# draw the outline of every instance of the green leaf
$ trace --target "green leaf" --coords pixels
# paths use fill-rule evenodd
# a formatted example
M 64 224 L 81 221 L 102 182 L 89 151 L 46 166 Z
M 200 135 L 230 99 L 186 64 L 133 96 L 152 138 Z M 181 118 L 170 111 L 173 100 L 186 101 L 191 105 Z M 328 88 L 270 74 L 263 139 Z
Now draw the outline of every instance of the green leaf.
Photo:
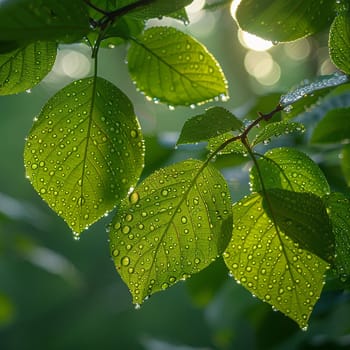
M 270 107 L 274 106 L 278 106 L 281 95 L 280 93 L 271 93 L 265 95 L 259 96 L 257 97 L 252 106 L 246 114 L 245 117 L 246 118 L 250 120 L 254 120 L 259 116 L 259 112 L 265 114 L 270 112 L 272 108 Z M 260 125 L 264 125 L 268 123 L 280 121 L 281 119 L 281 112 L 276 112 L 273 117 L 267 121 L 262 120 L 260 124 Z
M 130 12 L 130 16 L 134 16 L 141 19 L 159 18 L 163 16 L 171 15 L 179 11 L 192 2 L 192 0 L 174 0 L 170 1 L 158 0 L 154 0 L 150 5 L 146 5 L 135 10 Z M 129 0 L 123 2 L 133 3 L 135 1 L 127 1 Z
M 202 271 L 194 275 L 186 282 L 186 286 L 188 290 L 192 300 L 196 306 L 203 307 L 209 304 L 218 292 L 223 285 L 228 279 L 228 271 L 226 266 L 221 256 L 216 261 L 212 263 L 206 268 Z
M 218 155 L 233 154 L 247 156 L 248 154 L 246 149 L 242 143 L 240 139 L 235 141 L 231 142 L 228 144 L 222 149 L 217 153 Z M 228 140 L 235 136 L 231 133 L 226 133 L 216 137 L 210 138 L 208 142 L 207 149 L 212 153 L 216 152 L 219 147 Z
M 306 103 L 310 105 L 316 102 L 319 97 L 328 93 L 330 89 L 349 82 L 349 76 L 339 73 L 335 73 L 330 75 L 321 76 L 311 82 L 307 80 L 297 87 L 286 94 L 281 96 L 280 103 L 281 107 L 287 107 L 287 113 L 289 105 L 290 107 L 292 104 L 294 109 L 295 103 L 299 102 L 303 105 L 301 110 L 305 110 Z M 300 111 L 300 105 L 296 106 Z M 318 96 L 312 96 L 316 94 Z M 310 96 L 312 98 L 309 100 Z M 294 112 L 293 116 L 296 114 Z
M 202 103 L 220 96 L 226 99 L 227 89 L 225 78 L 219 65 L 212 55 L 208 52 L 206 48 L 190 36 L 181 32 L 174 28 L 166 27 L 154 27 L 145 31 L 143 36 L 132 42 L 128 54 L 128 67 L 132 78 L 140 90 L 155 101 L 165 102 L 171 105 L 189 105 L 197 103 Z
M 267 152 L 263 158 L 258 159 L 258 162 L 261 175 L 264 180 L 264 185 L 266 189 L 277 188 L 298 192 L 309 192 L 321 197 L 330 192 L 329 185 L 324 175 L 318 166 L 305 154 L 292 148 L 281 147 L 273 149 Z M 262 188 L 256 167 L 254 166 L 251 171 L 250 176 L 252 191 L 261 192 Z
M 186 121 L 183 127 L 179 138 L 176 144 L 193 143 L 207 140 L 211 138 L 225 133 L 229 131 L 238 130 L 242 128 L 243 124 L 240 120 L 224 108 L 220 107 L 213 107 L 206 110 L 204 114 L 198 115 Z
M 110 233 L 110 242 L 111 252 L 116 268 L 132 293 L 134 303 L 139 304 L 148 296 L 154 293 L 165 289 L 177 282 L 205 268 L 224 251 L 231 236 L 232 228 L 232 216 L 229 192 L 225 181 L 219 172 L 212 166 L 196 160 L 188 160 L 157 171 L 144 180 L 123 203 L 112 223 Z
M 298 323 L 300 327 L 306 327 L 312 310 L 320 295 L 323 285 L 324 274 L 328 264 L 315 255 L 300 248 L 298 244 L 292 241 L 282 230 L 275 226 L 265 211 L 263 204 L 263 198 L 257 193 L 245 198 L 233 206 L 233 214 L 235 221 L 232 238 L 224 254 L 225 262 L 235 279 L 255 295 L 273 306 Z
M 335 268 L 341 280 L 346 280 L 350 274 L 350 200 L 341 193 L 332 193 L 324 197 L 325 204 L 333 227 L 333 232 L 335 237 L 336 249 Z
M 65 42 L 73 42 L 82 38 L 89 30 L 89 22 L 85 5 L 82 0 L 62 0 L 58 1 L 54 0 L 5 0 L 1 2 L 0 21 L 0 40 L 13 41 L 17 41 L 23 44 L 39 41 L 50 41 L 59 40 Z
M 278 189 L 271 189 L 266 192 L 263 202 L 264 208 L 272 220 L 274 220 L 281 230 L 295 242 L 299 244 L 301 248 L 309 251 L 317 255 L 325 261 L 330 262 L 334 261 L 335 249 L 334 237 L 328 215 L 324 204 L 321 198 L 311 193 L 301 193 Z
M 316 126 L 311 137 L 311 143 L 335 143 L 350 139 L 350 108 L 339 108 L 330 110 L 324 117 Z
M 350 186 L 350 145 L 345 145 L 342 150 L 341 157 L 341 165 L 342 171 L 346 180 L 348 186 Z
M 119 89 L 109 82 L 101 78 L 88 78 L 71 83 L 60 91 L 47 102 L 34 124 L 26 142 L 24 156 L 27 176 L 35 189 L 54 211 L 59 214 L 76 233 L 81 232 L 104 215 L 126 196 L 131 187 L 135 185 L 140 175 L 143 165 L 143 142 L 139 125 L 130 101 Z
M 14 51 L 0 55 L 0 95 L 7 95 L 22 92 L 33 87 L 39 83 L 51 70 L 55 61 L 57 47 L 56 43 L 48 42 L 37 42 L 21 48 Z
M 339 69 L 348 74 L 350 74 L 350 12 L 346 12 L 338 15 L 334 20 L 331 26 L 329 37 L 329 50 L 330 56 L 333 62 Z
M 254 146 L 260 143 L 262 143 L 269 142 L 272 137 L 276 137 L 296 132 L 304 132 L 305 130 L 303 124 L 297 122 L 293 122 L 279 121 L 281 122 L 276 122 L 268 124 L 257 134 L 255 138 L 250 145 Z
M 331 22 L 334 16 L 334 5 L 335 1 L 324 1 L 321 6 L 319 0 L 294 0 L 292 3 L 284 0 L 267 0 L 263 1 L 251 0 L 242 0 L 236 12 L 236 17 L 240 27 L 244 30 L 257 35 L 267 40 L 278 42 L 287 42 L 302 38 L 321 31 L 327 27 Z

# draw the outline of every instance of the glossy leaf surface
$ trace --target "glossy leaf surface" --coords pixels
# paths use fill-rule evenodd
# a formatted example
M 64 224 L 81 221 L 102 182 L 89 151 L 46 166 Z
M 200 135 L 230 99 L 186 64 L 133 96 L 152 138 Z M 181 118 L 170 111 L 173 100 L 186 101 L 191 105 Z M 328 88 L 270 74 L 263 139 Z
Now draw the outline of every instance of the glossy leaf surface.
M 183 127 L 179 138 L 176 144 L 193 143 L 202 141 L 206 141 L 209 139 L 229 131 L 237 130 L 242 129 L 243 123 L 227 110 L 221 107 L 213 107 L 206 110 L 204 114 L 198 115 L 186 121 Z
M 51 70 L 55 61 L 57 47 L 56 43 L 48 42 L 37 42 L 10 52 L 0 55 L 0 95 L 7 95 L 22 92 L 33 87 L 39 83 Z
M 331 109 L 324 117 L 316 126 L 314 130 L 311 138 L 311 142 L 316 143 L 334 143 L 339 142 L 350 139 L 350 108 Z
M 331 75 L 320 76 L 312 82 L 307 80 L 286 94 L 281 96 L 280 103 L 282 107 L 287 107 L 293 105 L 292 108 L 294 108 L 294 105 L 300 101 L 304 110 L 305 105 L 309 105 L 315 102 L 323 94 L 329 93 L 330 89 L 349 82 L 349 79 L 347 75 L 339 73 L 335 73 Z M 311 97 L 311 103 L 304 100 Z M 300 110 L 300 104 L 295 106 Z M 291 114 L 295 116 L 295 113 Z
M 283 147 L 270 150 L 266 153 L 264 158 L 260 158 L 258 161 L 260 172 L 264 180 L 264 185 L 266 189 L 276 188 L 299 192 L 309 192 L 321 197 L 330 192 L 329 185 L 324 175 L 318 166 L 305 154 L 295 149 Z M 253 167 L 250 174 L 252 190 L 258 192 L 262 191 L 260 180 L 257 171 L 256 167 Z
M 227 92 L 226 82 L 220 66 L 214 58 L 205 47 L 188 35 L 170 27 L 154 27 L 145 31 L 143 35 L 132 42 L 128 55 L 128 65 L 129 71 L 138 88 L 145 94 L 156 102 L 163 102 L 172 105 L 189 105 L 198 103 L 202 103 L 220 96 L 226 96 Z
M 300 248 L 298 244 L 292 241 L 281 229 L 276 226 L 264 210 L 263 199 L 257 192 L 245 198 L 233 206 L 234 226 L 232 238 L 224 254 L 225 262 L 235 279 L 252 293 L 297 322 L 300 327 L 306 327 L 314 305 L 317 301 L 322 290 L 324 275 L 328 264 L 313 254 Z
M 350 274 L 350 200 L 343 193 L 332 193 L 324 197 L 325 202 L 330 219 L 332 223 L 336 246 L 336 250 L 335 267 L 338 274 L 341 279 L 347 278 Z
M 118 271 L 130 290 L 133 297 L 133 302 L 139 304 L 148 296 L 156 292 L 167 288 L 180 280 L 204 269 L 224 251 L 231 236 L 232 228 L 232 217 L 230 197 L 225 181 L 219 172 L 213 167 L 196 160 L 188 160 L 157 171 L 144 180 L 124 202 L 114 219 L 110 229 L 110 238 L 111 254 Z
M 329 42 L 329 50 L 330 56 L 334 64 L 342 71 L 350 75 L 350 19 L 349 12 L 339 14 L 333 21 L 330 31 Z
M 270 140 L 273 137 L 277 137 L 279 136 L 297 132 L 304 132 L 305 130 L 304 126 L 300 123 L 294 122 L 279 121 L 281 122 L 276 122 L 268 124 L 258 133 L 252 142 L 252 146 L 254 146 L 260 143 L 263 143 Z
M 282 42 L 286 42 L 291 41 L 313 34 L 322 30 L 330 24 L 335 14 L 334 9 L 334 5 L 335 1 L 325 1 L 321 4 L 319 0 L 295 0 L 291 2 L 283 0 L 267 0 L 263 1 L 253 0 L 242 0 L 237 10 L 236 16 L 240 27 L 244 30 L 271 41 Z
M 35 189 L 49 205 L 54 210 L 64 219 L 74 232 L 79 233 L 96 221 L 111 209 L 126 196 L 130 188 L 135 185 L 140 175 L 143 165 L 143 142 L 138 122 L 129 99 L 115 86 L 102 78 L 87 78 L 72 83 L 60 91 L 47 102 L 34 124 L 27 140 L 24 154 L 26 169 L 26 173 Z

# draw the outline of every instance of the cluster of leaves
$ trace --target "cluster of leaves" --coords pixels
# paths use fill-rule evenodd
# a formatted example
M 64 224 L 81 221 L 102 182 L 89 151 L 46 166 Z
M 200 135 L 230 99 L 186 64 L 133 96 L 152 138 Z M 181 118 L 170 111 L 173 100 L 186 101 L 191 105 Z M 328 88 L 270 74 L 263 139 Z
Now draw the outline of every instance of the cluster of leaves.
M 214 107 L 186 121 L 177 144 L 208 142 L 208 156 L 205 161 L 187 160 L 156 171 L 137 185 L 144 165 L 144 143 L 141 129 L 130 100 L 117 86 L 98 76 L 98 53 L 101 48 L 128 43 L 127 63 L 130 75 L 139 90 L 151 99 L 173 106 L 198 104 L 227 96 L 227 83 L 219 64 L 203 45 L 190 36 L 175 28 L 159 26 L 145 29 L 146 19 L 168 16 L 187 22 L 185 7 L 192 2 L 187 0 L 166 1 L 158 0 L 102 0 L 88 1 L 18 0 L 2 2 L 0 16 L 0 95 L 14 94 L 31 88 L 40 82 L 53 67 L 58 44 L 83 42 L 90 46 L 95 63 L 93 76 L 73 82 L 59 91 L 44 105 L 27 138 L 24 154 L 26 173 L 34 188 L 53 210 L 65 220 L 76 236 L 114 208 L 118 210 L 109 227 L 111 254 L 117 269 L 131 291 L 135 304 L 141 304 L 148 296 L 204 269 L 221 256 L 235 279 L 254 294 L 305 327 L 323 288 L 326 271 L 346 279 L 350 272 L 350 202 L 344 193 L 332 192 L 326 178 L 316 163 L 306 154 L 293 148 L 283 147 L 270 149 L 263 155 L 256 151 L 266 140 L 288 133 L 305 131 L 301 123 L 290 120 L 340 85 L 347 87 L 348 76 L 338 73 L 303 84 L 280 98 L 278 105 L 268 114 L 261 113 L 248 127 L 223 107 Z M 238 8 L 237 19 L 241 28 L 275 42 L 292 41 L 318 32 L 330 25 L 330 54 L 337 67 L 345 73 L 350 73 L 350 40 L 348 7 L 340 1 L 297 0 L 292 5 L 282 0 L 243 0 Z M 342 143 L 344 177 L 350 182 L 349 161 L 350 157 L 348 109 L 333 109 L 316 125 L 311 138 L 312 143 Z M 233 155 L 240 154 L 254 163 L 250 172 L 251 194 L 232 205 L 227 182 L 212 163 L 220 154 Z M 251 132 L 261 123 L 263 127 L 254 137 Z

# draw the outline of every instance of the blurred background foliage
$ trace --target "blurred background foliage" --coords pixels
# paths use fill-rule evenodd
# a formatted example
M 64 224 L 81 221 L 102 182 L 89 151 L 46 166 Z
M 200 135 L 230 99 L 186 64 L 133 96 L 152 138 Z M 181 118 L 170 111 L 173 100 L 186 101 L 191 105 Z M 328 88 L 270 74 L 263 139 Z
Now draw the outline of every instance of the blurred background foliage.
M 77 241 L 63 221 L 54 214 L 35 192 L 24 176 L 23 155 L 24 140 L 31 126 L 33 118 L 51 95 L 72 80 L 89 75 L 92 69 L 88 48 L 82 44 L 59 47 L 58 57 L 53 70 L 42 83 L 31 91 L 13 96 L 1 97 L 0 157 L 3 161 L 0 173 L 0 349 L 135 349 L 158 350 L 261 349 L 348 349 L 350 345 L 350 300 L 348 291 L 341 291 L 329 283 L 315 309 L 307 332 L 303 332 L 290 320 L 254 297 L 230 278 L 221 259 L 189 280 L 153 297 L 138 310 L 134 309 L 129 292 L 119 277 L 110 258 L 106 232 L 107 218 L 96 224 Z M 233 18 L 237 1 L 230 6 L 214 10 L 204 10 L 205 1 L 197 0 L 187 9 L 191 24 L 187 26 L 172 19 L 150 20 L 149 25 L 173 25 L 192 35 L 208 47 L 220 63 L 228 80 L 230 98 L 228 102 L 217 101 L 193 108 L 178 107 L 174 109 L 147 101 L 134 87 L 123 64 L 126 55 L 125 46 L 101 50 L 99 70 L 100 75 L 113 82 L 127 94 L 133 102 L 146 138 L 146 166 L 143 177 L 164 165 L 190 157 L 204 157 L 204 149 L 199 146 L 183 146 L 175 150 L 174 146 L 183 124 L 190 117 L 201 113 L 211 105 L 221 105 L 242 118 L 255 118 L 254 105 L 263 112 L 273 110 L 281 94 L 308 77 L 332 73 L 335 69 L 328 56 L 327 33 L 287 44 L 274 45 L 260 40 L 238 30 Z M 248 192 L 247 166 L 240 166 L 242 159 L 223 156 L 215 162 L 229 182 L 234 202 Z M 338 148 L 326 153 L 308 148 L 327 175 L 334 190 L 349 191 L 341 175 Z M 328 99 L 308 113 L 308 124 L 317 119 L 330 105 L 350 106 L 350 97 L 345 93 Z M 306 141 L 289 137 L 282 142 L 296 145 Z

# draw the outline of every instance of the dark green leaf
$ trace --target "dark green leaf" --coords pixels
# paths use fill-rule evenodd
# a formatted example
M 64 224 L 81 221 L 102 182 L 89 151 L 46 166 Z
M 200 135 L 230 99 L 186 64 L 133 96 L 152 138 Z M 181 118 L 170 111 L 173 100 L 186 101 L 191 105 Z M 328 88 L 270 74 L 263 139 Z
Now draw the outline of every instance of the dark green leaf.
M 58 1 L 54 0 L 6 0 L 1 2 L 0 21 L 0 40 L 13 41 L 17 41 L 23 44 L 41 40 L 46 41 L 50 41 L 59 40 L 65 42 L 73 42 L 82 38 L 89 30 L 89 23 L 85 5 L 82 0 L 62 0 Z
M 334 16 L 334 5 L 335 1 L 330 0 L 324 1 L 321 5 L 319 0 L 294 0 L 292 3 L 284 0 L 267 0 L 263 1 L 251 0 L 242 0 L 237 10 L 236 16 L 240 27 L 244 30 L 257 35 L 265 39 L 278 42 L 283 42 L 292 41 L 315 33 L 323 30 L 330 24 Z
M 311 143 L 335 143 L 350 139 L 350 108 L 331 109 L 324 117 L 316 126 L 313 132 L 311 139 Z
M 169 1 L 159 0 L 155 0 L 149 3 L 151 4 L 146 5 L 134 10 L 129 14 L 138 18 L 144 19 L 155 18 L 159 18 L 163 16 L 171 15 L 182 9 L 186 6 L 190 4 L 193 0 L 175 0 Z M 131 3 L 135 1 L 129 1 L 125 1 Z
M 215 296 L 222 286 L 228 279 L 228 271 L 226 265 L 221 257 L 212 263 L 204 270 L 192 276 L 186 283 L 190 295 L 192 300 L 197 306 L 202 307 L 206 306 Z
M 267 302 L 297 322 L 300 327 L 306 327 L 311 312 L 320 295 L 323 285 L 324 274 L 328 264 L 315 255 L 300 248 L 298 244 L 292 241 L 282 230 L 275 226 L 265 211 L 262 197 L 257 193 L 247 197 L 233 206 L 234 228 L 231 241 L 224 253 L 225 262 L 235 279 L 255 295 Z
M 301 193 L 278 189 L 270 189 L 265 194 L 263 202 L 264 209 L 281 230 L 295 242 L 299 244 L 302 249 L 307 250 L 317 255 L 325 261 L 330 262 L 334 261 L 335 249 L 335 244 L 331 224 L 324 204 L 321 198 L 311 193 Z
M 331 75 L 321 76 L 315 80 L 311 82 L 309 81 L 305 81 L 300 85 L 286 94 L 281 96 L 280 103 L 282 107 L 287 107 L 287 113 L 289 105 L 294 105 L 290 108 L 294 108 L 295 102 L 296 104 L 299 100 L 302 104 L 302 109 L 305 109 L 305 104 L 310 105 L 316 102 L 316 96 L 312 96 L 317 94 L 317 98 L 328 93 L 330 89 L 349 82 L 348 76 L 343 74 L 335 73 Z M 309 99 L 310 96 L 312 99 L 304 101 L 306 98 Z M 298 109 L 300 109 L 300 105 L 297 105 Z M 293 116 L 296 114 L 294 112 Z
M 341 165 L 342 171 L 349 187 L 350 185 L 350 145 L 345 145 L 343 148 L 341 155 Z
M 24 156 L 27 175 L 36 190 L 52 209 L 58 213 L 76 233 L 79 233 L 104 215 L 126 196 L 131 187 L 135 185 L 140 175 L 143 165 L 143 142 L 138 121 L 134 113 L 132 105 L 128 98 L 116 87 L 109 82 L 101 78 L 87 78 L 72 83 L 60 91 L 47 102 L 31 130 L 26 143 Z
M 232 217 L 230 197 L 225 181 L 219 172 L 212 166 L 196 160 L 188 160 L 157 171 L 143 181 L 127 199 L 123 201 L 122 206 L 111 224 L 110 239 L 111 253 L 117 269 L 133 295 L 133 302 L 139 304 L 143 302 L 146 297 L 158 291 L 165 289 L 192 274 L 200 271 L 206 267 L 224 251 L 231 236 L 232 228 Z
M 269 113 L 273 108 L 279 104 L 279 102 L 281 95 L 280 93 L 271 93 L 269 94 L 257 97 L 256 101 L 245 116 L 245 118 L 252 120 L 255 120 L 259 115 L 259 113 Z M 279 121 L 281 120 L 281 114 L 282 113 L 278 112 L 268 121 L 263 121 L 259 124 L 263 125 L 267 123 Z
M 350 274 L 350 200 L 341 193 L 332 193 L 324 197 L 325 203 L 333 228 L 333 232 L 335 237 L 336 247 L 336 251 L 335 268 L 340 278 L 346 280 Z
M 268 141 L 273 137 L 276 137 L 296 132 L 304 132 L 305 130 L 303 124 L 295 122 L 291 122 L 281 121 L 280 122 L 276 122 L 268 124 L 257 134 L 255 138 L 252 142 L 252 146 Z
M 330 192 L 329 185 L 324 175 L 318 166 L 306 154 L 291 148 L 276 148 L 271 150 L 266 153 L 264 158 L 260 158 L 258 162 L 261 175 L 264 180 L 264 185 L 266 189 L 277 188 L 298 192 L 309 192 L 321 197 Z M 251 180 L 252 190 L 257 192 L 261 192 L 262 188 L 256 167 L 254 166 L 251 171 L 250 176 Z
M 219 65 L 212 55 L 201 44 L 191 37 L 173 28 L 167 27 L 153 27 L 144 32 L 144 35 L 132 43 L 128 55 L 128 66 L 130 73 L 138 88 L 149 97 L 156 101 L 164 102 L 173 105 L 189 105 L 197 103 L 202 103 L 217 97 L 226 97 L 227 91 L 226 81 Z
M 235 141 L 231 142 L 225 147 L 216 154 L 220 155 L 229 154 L 233 154 L 247 156 L 248 154 L 246 149 L 242 143 L 240 139 Z M 216 137 L 210 138 L 208 142 L 207 148 L 210 152 L 211 153 L 216 152 L 219 147 L 228 140 L 235 136 L 231 133 L 226 133 Z
M 41 81 L 51 70 L 55 61 L 57 47 L 56 43 L 48 42 L 37 42 L 21 48 L 14 51 L 0 55 L 0 95 L 7 95 L 22 92 L 33 87 Z
M 348 74 L 350 74 L 350 12 L 345 12 L 340 14 L 335 18 L 333 22 L 330 30 L 329 43 L 329 48 L 330 56 L 333 62 L 339 69 Z
M 113 48 L 124 43 L 129 40 L 130 37 L 135 37 L 141 34 L 144 29 L 145 25 L 143 21 L 133 18 L 126 16 L 119 19 L 112 24 L 105 32 L 104 39 L 101 43 L 101 47 Z M 99 31 L 91 31 L 87 36 L 91 44 L 95 43 L 99 35 Z
M 229 131 L 239 130 L 243 127 L 243 123 L 227 110 L 221 107 L 213 107 L 206 110 L 204 114 L 198 115 L 186 121 L 183 127 L 179 138 L 176 144 L 193 143 L 202 141 L 206 141 L 211 138 L 225 133 Z

